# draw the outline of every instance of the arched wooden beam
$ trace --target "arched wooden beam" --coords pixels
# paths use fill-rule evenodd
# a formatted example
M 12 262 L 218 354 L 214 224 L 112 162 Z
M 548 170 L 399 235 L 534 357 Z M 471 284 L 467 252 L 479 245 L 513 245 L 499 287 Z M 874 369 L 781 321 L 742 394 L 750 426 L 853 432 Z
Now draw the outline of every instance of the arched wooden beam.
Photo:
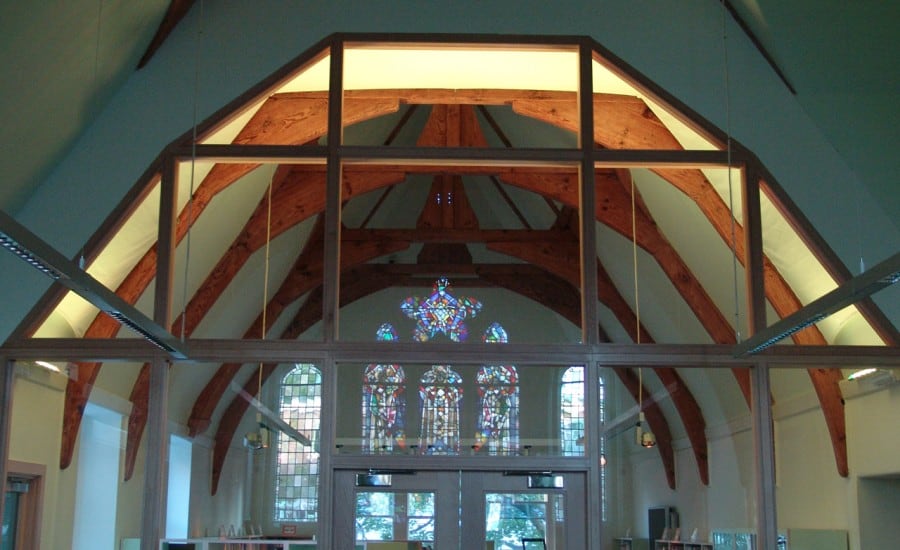
M 261 203 L 240 234 L 187 306 L 185 323 L 176 320 L 175 326 L 183 326 L 187 336 L 193 332 L 203 315 L 212 305 L 250 255 L 264 243 L 265 228 L 268 212 L 265 204 Z M 295 170 L 297 181 L 287 177 L 273 191 L 272 234 L 273 238 L 313 212 L 316 205 L 324 208 L 324 173 L 317 169 L 309 170 Z M 665 269 L 699 315 L 711 318 L 706 308 L 715 306 L 674 251 L 670 251 Z M 143 372 L 132 391 L 133 407 L 129 423 L 130 429 L 126 454 L 126 474 L 130 476 L 146 417 L 146 401 L 148 378 Z M 533 191 L 549 192 L 565 202 L 572 203 L 575 185 L 570 174 L 555 175 L 542 174 L 536 182 L 522 173 L 512 171 L 507 177 L 523 187 Z M 349 187 L 348 193 L 356 193 L 369 188 L 387 185 L 399 179 L 397 172 L 389 171 L 359 178 L 364 172 L 350 172 L 347 177 L 359 183 Z M 640 244 L 650 250 L 668 252 L 671 248 L 651 222 L 641 217 L 642 223 L 638 232 Z M 631 232 L 631 224 L 625 215 L 610 215 L 611 226 L 628 236 Z M 597 184 L 605 189 L 622 190 L 615 175 L 605 171 L 598 171 L 598 179 L 607 182 Z M 598 209 L 598 213 L 605 212 L 617 213 L 626 197 L 620 192 L 612 208 Z M 557 266 L 577 266 L 579 262 L 576 248 L 574 256 L 565 262 L 558 262 Z M 298 211 L 295 206 L 297 198 L 291 195 L 299 190 L 305 200 L 298 203 L 308 207 Z M 706 297 L 706 305 L 697 306 L 695 296 Z M 527 243 L 515 243 L 508 245 L 520 248 L 535 246 Z M 656 235 L 641 239 L 645 227 Z M 616 196 L 612 193 L 603 193 L 607 197 Z M 683 288 L 691 288 L 692 292 L 685 292 Z
M 653 369 L 669 393 L 687 433 L 697 465 L 699 476 L 704 485 L 709 485 L 708 446 L 705 431 L 706 426 L 702 411 L 694 396 L 674 368 L 658 367 Z M 504 243 L 497 245 L 489 245 L 490 248 L 518 258 L 534 265 L 538 265 L 564 279 L 577 289 L 580 278 L 580 271 L 577 260 L 573 265 L 570 255 L 578 255 L 578 244 L 574 239 L 567 242 L 554 241 L 552 245 L 526 248 L 516 245 L 508 246 Z M 620 294 L 598 261 L 598 295 L 611 310 L 634 341 L 638 341 L 637 336 L 636 318 L 631 308 Z M 640 342 L 652 343 L 653 339 L 642 325 Z M 657 433 L 656 421 L 648 415 L 648 420 L 654 433 Z M 661 446 L 660 453 L 665 463 L 667 455 Z M 669 483 L 674 488 L 675 481 L 673 477 Z M 667 425 L 662 432 L 670 433 Z
M 320 221 L 306 245 L 279 288 L 267 305 L 268 326 L 273 323 L 285 308 L 303 295 L 318 288 L 322 282 L 324 250 L 324 232 Z M 242 365 L 232 363 L 221 365 L 195 400 L 188 423 L 191 436 L 195 436 L 208 428 L 213 413 L 232 378 Z M 349 269 L 390 253 L 397 252 L 409 247 L 410 243 L 397 240 L 368 240 L 366 241 L 345 241 L 342 245 L 341 265 L 343 270 Z M 245 337 L 259 337 L 262 324 L 262 313 L 246 331 Z M 294 329 L 289 327 L 286 334 L 300 334 Z M 321 308 L 315 314 L 321 321 Z
M 515 266 L 529 272 L 526 277 L 512 271 L 509 266 L 475 265 L 472 270 L 487 282 L 499 285 L 530 298 L 546 298 L 551 291 L 555 297 L 548 305 L 557 313 L 575 323 L 580 323 L 580 297 L 576 288 L 541 269 L 533 266 Z M 414 266 L 375 264 L 366 264 L 342 274 L 341 307 L 368 295 L 392 286 L 403 286 L 421 283 L 421 279 L 412 278 L 421 271 Z M 236 395 L 227 407 L 216 433 L 213 456 L 211 491 L 215 494 L 227 454 L 241 420 L 248 407 L 247 400 Z M 643 402 L 648 424 L 657 437 L 659 450 L 670 487 L 675 488 L 674 465 L 674 456 L 668 424 L 658 404 L 648 399 Z M 298 312 L 291 324 L 291 329 L 284 334 L 285 338 L 295 338 L 320 320 L 321 302 L 321 291 L 317 288 Z M 637 377 L 629 371 L 625 375 L 616 368 L 617 374 L 637 401 Z M 257 394 L 259 370 L 257 370 L 243 389 L 252 396 Z M 267 380 L 273 369 L 267 364 L 262 371 L 263 381 Z M 431 270 L 447 266 L 423 266 Z M 647 389 L 643 388 L 644 395 L 649 395 Z M 468 284 L 478 284 L 468 280 Z
M 631 116 L 633 120 L 638 120 L 643 117 L 642 116 L 638 116 L 633 113 L 632 113 L 628 116 Z M 459 97 L 465 95 L 465 93 L 462 93 L 454 92 L 453 96 L 455 97 Z M 624 136 L 628 134 L 628 132 L 624 132 L 619 134 Z M 538 94 L 535 94 L 534 97 L 538 97 Z M 663 148 L 661 147 L 653 147 L 656 148 Z M 504 102 L 506 102 L 505 99 Z
M 617 109 L 595 102 L 595 140 L 604 147 L 616 149 L 665 149 L 682 150 L 681 145 L 652 112 L 641 100 L 635 99 L 635 103 L 618 114 Z M 657 174 L 683 192 L 694 201 L 726 244 L 733 250 L 737 259 L 744 265 L 746 254 L 743 227 L 734 221 L 730 210 L 699 169 L 652 169 Z M 839 385 L 842 373 L 833 369 L 809 369 L 808 373 L 819 400 L 830 435 L 838 473 L 845 478 L 849 473 L 846 443 L 846 429 L 843 399 Z M 526 99 L 512 102 L 514 111 L 577 132 L 577 104 L 569 99 L 542 101 Z M 763 256 L 763 269 L 766 297 L 780 317 L 784 317 L 803 307 L 799 299 L 769 259 Z M 827 341 L 817 327 L 812 326 L 792 336 L 796 344 L 825 345 Z M 748 405 L 751 401 L 750 394 L 749 373 L 744 369 L 732 369 Z
M 399 108 L 399 103 L 428 104 L 440 103 L 477 105 L 492 104 L 513 104 L 531 101 L 544 101 L 568 109 L 575 104 L 575 95 L 568 92 L 544 92 L 505 90 L 365 90 L 346 92 L 342 114 L 348 124 L 394 112 Z M 266 100 L 233 141 L 238 144 L 299 144 L 311 142 L 325 134 L 327 123 L 327 94 L 320 92 L 277 94 Z M 60 465 L 64 468 L 70 463 L 83 409 L 100 368 L 100 363 L 83 363 L 79 369 L 79 378 L 67 386 Z M 216 164 L 203 180 L 195 193 L 191 206 L 181 212 L 176 228 L 176 243 L 180 241 L 216 193 L 258 166 L 260 164 Z M 596 112 L 607 113 L 610 106 L 619 105 L 628 112 L 626 117 L 604 120 L 605 128 L 612 128 L 616 120 L 620 126 L 614 133 L 621 135 L 649 133 L 640 129 L 649 119 L 634 114 L 641 109 L 632 97 L 595 93 Z M 155 245 L 141 259 L 117 290 L 118 294 L 133 304 L 155 275 L 156 253 Z M 118 330 L 119 324 L 101 314 L 86 332 L 85 337 L 112 337 Z M 345 195 L 352 191 L 353 181 L 345 181 Z
M 305 98 L 287 103 L 271 98 L 266 101 L 233 141 L 238 144 L 302 144 L 314 142 L 327 132 L 327 114 L 323 117 L 320 112 L 323 105 L 321 98 Z M 64 406 L 60 460 L 61 469 L 67 468 L 71 462 L 83 412 L 102 363 L 79 363 L 77 379 L 70 378 L 67 384 Z M 182 210 L 176 223 L 175 242 L 179 243 L 216 194 L 260 165 L 244 164 L 216 164 L 196 189 L 189 205 Z M 116 289 L 116 294 L 133 305 L 154 279 L 157 260 L 157 249 L 154 243 Z M 378 100 L 346 98 L 343 108 L 344 119 L 350 124 L 398 111 L 399 104 L 396 100 L 386 99 Z M 84 334 L 85 338 L 108 338 L 116 335 L 121 324 L 100 312 Z M 294 124 L 274 123 L 280 116 Z
M 630 240 L 635 239 L 638 245 L 652 255 L 704 327 L 716 343 L 732 344 L 736 341 L 733 329 L 691 271 L 658 228 L 645 206 L 635 210 L 636 236 L 632 223 L 630 190 L 624 186 L 615 172 L 607 170 L 597 170 L 595 181 L 597 200 L 596 213 L 599 220 Z M 533 177 L 527 173 L 514 172 L 500 176 L 503 181 L 531 190 L 541 189 L 556 190 L 555 199 L 570 204 L 577 189 L 577 177 L 572 173 L 543 174 Z M 748 372 L 734 368 L 733 373 L 748 402 L 750 389 Z M 522 250 L 527 247 L 520 244 L 504 245 L 504 253 L 516 255 L 511 247 Z M 580 265 L 576 260 L 570 267 Z M 637 204 L 642 204 L 642 200 L 636 200 Z M 565 265 L 557 269 L 566 269 Z
M 603 147 L 614 149 L 683 149 L 678 141 L 641 100 L 635 98 L 631 106 L 623 108 L 621 115 L 610 104 L 595 102 L 594 114 L 595 128 L 595 141 Z M 745 264 L 745 240 L 742 226 L 734 221 L 730 210 L 700 170 L 692 169 L 657 168 L 652 170 L 680 190 L 694 201 L 726 244 L 731 247 L 740 263 Z M 842 395 L 836 383 L 840 373 L 828 373 L 821 369 L 810 369 L 809 374 L 820 401 L 832 439 L 838 471 L 843 476 L 847 475 L 846 437 Z M 536 101 L 532 99 L 520 99 L 512 103 L 514 111 L 572 131 L 577 131 L 577 103 L 569 98 L 560 98 L 547 101 Z M 803 306 L 799 299 L 769 259 L 764 256 L 763 263 L 766 296 L 779 316 L 786 317 Z M 826 340 L 817 327 L 812 326 L 793 336 L 797 344 L 826 345 Z M 749 372 L 735 368 L 734 373 L 749 406 Z

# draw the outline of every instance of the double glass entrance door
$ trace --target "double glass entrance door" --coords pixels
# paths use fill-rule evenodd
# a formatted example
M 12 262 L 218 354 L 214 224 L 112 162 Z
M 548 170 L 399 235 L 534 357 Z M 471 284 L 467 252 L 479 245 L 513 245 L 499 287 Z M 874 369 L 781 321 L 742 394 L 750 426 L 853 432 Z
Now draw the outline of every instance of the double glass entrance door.
M 514 550 L 586 548 L 586 529 L 584 479 L 583 473 L 558 473 L 450 471 L 390 471 L 370 472 L 343 470 L 335 474 L 335 548 L 398 549 L 431 549 L 435 550 L 470 549 Z

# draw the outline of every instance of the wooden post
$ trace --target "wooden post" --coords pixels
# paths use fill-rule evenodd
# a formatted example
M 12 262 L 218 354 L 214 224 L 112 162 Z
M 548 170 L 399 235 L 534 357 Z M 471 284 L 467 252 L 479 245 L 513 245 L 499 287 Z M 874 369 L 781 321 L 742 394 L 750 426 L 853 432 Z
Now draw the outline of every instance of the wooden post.
M 343 74 L 344 46 L 342 38 L 338 36 L 331 45 L 328 116 L 328 151 L 326 189 L 323 300 L 323 330 L 326 343 L 338 340 L 339 316 L 339 301 L 341 220 L 340 215 L 342 164 L 339 152 L 342 140 L 343 110 Z M 335 436 L 337 403 L 336 367 L 331 354 L 321 365 L 323 377 L 322 414 L 320 419 L 318 509 L 317 536 L 319 548 L 331 548 L 334 540 L 333 528 L 334 522 L 333 504 L 334 474 L 331 458 Z
M 594 154 L 594 114 L 592 69 L 593 65 L 593 49 L 587 41 L 582 41 L 578 46 L 579 86 L 579 146 L 581 151 L 579 208 L 580 216 L 581 304 L 581 315 L 583 343 L 593 346 L 599 343 L 598 288 L 596 237 L 596 197 Z M 599 368 L 595 360 L 584 365 L 586 406 L 586 423 L 584 452 L 589 461 L 588 469 L 586 473 L 588 487 L 585 504 L 589 518 L 586 536 L 592 550 L 599 550 L 602 533 L 602 506 L 599 433 Z
M 773 417 L 770 402 L 771 391 L 770 387 L 769 368 L 767 363 L 761 361 L 753 367 L 753 374 L 751 378 L 752 406 L 752 420 L 756 466 L 755 473 L 757 489 L 757 526 L 757 550 L 777 550 L 777 521 L 775 491 L 775 469 Z
M 156 550 L 159 546 L 159 540 L 164 536 L 165 512 L 167 497 L 168 443 L 168 411 L 169 361 L 159 358 L 153 360 L 150 365 L 147 437 L 147 456 L 145 468 L 144 493 L 141 528 L 141 550 Z M 171 156 L 164 160 L 161 181 L 160 211 L 157 242 L 158 256 L 155 293 L 154 321 L 168 329 L 171 323 L 171 305 L 174 251 L 175 247 L 175 227 L 177 216 L 177 188 L 175 159 Z
M 774 445 L 774 432 L 771 405 L 771 392 L 768 363 L 759 360 L 752 369 L 751 382 L 751 411 L 756 463 L 757 509 L 757 549 L 762 550 L 777 550 L 777 522 L 775 492 Z M 746 279 L 748 299 L 748 328 L 751 336 L 766 328 L 760 196 L 759 176 L 754 170 L 748 170 L 743 187 L 743 194 L 746 260 Z

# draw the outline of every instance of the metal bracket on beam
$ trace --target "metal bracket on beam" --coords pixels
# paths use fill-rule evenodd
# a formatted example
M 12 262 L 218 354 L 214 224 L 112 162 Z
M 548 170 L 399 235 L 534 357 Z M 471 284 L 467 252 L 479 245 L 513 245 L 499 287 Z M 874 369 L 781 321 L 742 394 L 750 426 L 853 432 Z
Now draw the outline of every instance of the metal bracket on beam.
M 900 252 L 841 285 L 836 289 L 826 294 L 735 346 L 734 357 L 740 357 L 757 353 L 842 309 L 858 302 L 886 287 L 900 281 Z
M 3 211 L 0 211 L 0 246 L 5 248 L 36 269 L 73 291 L 108 315 L 135 332 L 176 359 L 186 359 L 188 355 L 185 344 L 140 311 L 117 295 L 51 246 Z

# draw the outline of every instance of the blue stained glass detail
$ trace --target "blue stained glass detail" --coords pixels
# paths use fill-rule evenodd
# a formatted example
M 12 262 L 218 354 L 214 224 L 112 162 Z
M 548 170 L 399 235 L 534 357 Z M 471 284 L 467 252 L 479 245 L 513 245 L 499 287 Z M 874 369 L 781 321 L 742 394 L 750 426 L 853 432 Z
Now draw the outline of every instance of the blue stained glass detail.
M 422 376 L 419 388 L 422 419 L 420 437 L 420 452 L 428 454 L 438 454 L 447 455 L 459 453 L 459 413 L 463 392 L 460 386 L 462 380 L 461 376 L 447 365 L 435 365 Z
M 439 334 L 443 334 L 456 343 L 466 341 L 468 334 L 468 329 L 463 321 L 468 317 L 474 317 L 481 311 L 482 303 L 471 297 L 457 298 L 450 294 L 450 284 L 447 278 L 442 277 L 435 282 L 430 296 L 424 299 L 414 296 L 406 298 L 401 304 L 401 309 L 404 314 L 416 321 L 413 337 L 416 341 L 425 342 L 430 340 Z
M 363 399 L 362 405 L 363 413 L 363 452 L 388 452 L 396 445 L 402 449 L 406 446 L 404 425 L 406 404 L 405 391 L 405 373 L 400 365 L 369 364 L 364 372 Z
M 514 366 L 482 366 L 475 377 L 479 387 L 479 397 L 480 403 L 475 445 L 475 451 L 485 448 L 489 454 L 510 454 L 518 451 L 518 376 Z

